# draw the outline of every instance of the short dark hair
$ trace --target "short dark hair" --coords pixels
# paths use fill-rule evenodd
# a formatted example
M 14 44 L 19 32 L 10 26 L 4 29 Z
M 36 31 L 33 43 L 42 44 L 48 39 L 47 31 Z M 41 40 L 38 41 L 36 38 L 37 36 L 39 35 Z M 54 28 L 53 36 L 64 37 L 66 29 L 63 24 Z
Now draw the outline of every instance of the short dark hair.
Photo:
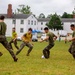
M 16 29 L 14 26 L 12 29 Z
M 4 20 L 5 17 L 2 15 L 0 16 L 0 20 Z
M 70 27 L 75 27 L 75 25 L 73 24 L 71 24 Z
M 45 27 L 44 30 L 49 30 L 48 27 Z
M 28 31 L 32 31 L 32 28 L 29 28 Z

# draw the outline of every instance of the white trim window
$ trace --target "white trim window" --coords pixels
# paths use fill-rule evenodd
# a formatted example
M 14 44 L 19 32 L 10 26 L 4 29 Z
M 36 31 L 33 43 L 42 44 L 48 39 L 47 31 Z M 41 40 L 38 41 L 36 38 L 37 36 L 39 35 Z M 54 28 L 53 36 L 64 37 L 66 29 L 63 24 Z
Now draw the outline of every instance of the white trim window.
M 41 22 L 41 25 L 43 25 L 43 22 Z
M 31 25 L 33 25 L 33 21 L 31 21 Z
M 28 20 L 28 25 L 30 25 L 30 20 Z
M 24 32 L 24 28 L 20 28 L 20 33 L 23 33 Z
M 34 25 L 36 25 L 36 21 L 34 21 Z
M 24 24 L 24 20 L 22 20 L 21 19 L 20 24 Z
M 16 19 L 13 19 L 12 22 L 12 24 L 16 24 Z
M 43 30 L 42 26 L 41 29 L 42 30 Z

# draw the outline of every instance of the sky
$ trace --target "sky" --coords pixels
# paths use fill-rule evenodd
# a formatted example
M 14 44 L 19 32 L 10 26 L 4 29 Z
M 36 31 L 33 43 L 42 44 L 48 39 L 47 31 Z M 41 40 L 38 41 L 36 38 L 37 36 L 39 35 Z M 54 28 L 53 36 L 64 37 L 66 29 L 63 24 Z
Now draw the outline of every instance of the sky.
M 61 15 L 65 12 L 70 13 L 72 13 L 73 9 L 74 11 L 75 4 L 75 0 L 0 0 L 0 14 L 4 13 L 2 14 L 7 13 L 8 4 L 12 4 L 12 8 L 14 13 L 16 9 L 20 7 L 18 6 L 22 4 L 30 6 L 31 10 L 31 12 L 37 16 L 39 16 L 40 13 L 44 13 L 45 15 L 46 16 L 50 14 L 54 14 L 55 12 L 59 15 Z

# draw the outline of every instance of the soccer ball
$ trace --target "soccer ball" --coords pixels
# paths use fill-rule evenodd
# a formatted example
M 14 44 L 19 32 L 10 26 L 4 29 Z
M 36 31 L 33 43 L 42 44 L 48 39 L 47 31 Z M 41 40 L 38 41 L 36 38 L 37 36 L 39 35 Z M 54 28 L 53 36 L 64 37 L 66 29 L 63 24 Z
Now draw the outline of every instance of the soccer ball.
M 41 58 L 44 59 L 45 58 L 43 54 Z

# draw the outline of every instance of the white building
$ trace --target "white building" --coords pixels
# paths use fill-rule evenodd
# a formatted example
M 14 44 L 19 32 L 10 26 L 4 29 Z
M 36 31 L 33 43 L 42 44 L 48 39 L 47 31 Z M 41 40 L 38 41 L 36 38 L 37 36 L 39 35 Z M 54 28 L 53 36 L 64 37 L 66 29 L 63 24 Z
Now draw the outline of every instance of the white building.
M 38 18 L 38 19 L 32 14 L 13 14 L 12 11 L 12 6 L 10 3 L 8 6 L 7 14 L 0 14 L 0 15 L 4 15 L 5 17 L 5 22 L 7 25 L 7 29 L 6 36 L 11 36 L 13 26 L 14 27 L 16 28 L 16 33 L 17 31 L 18 36 L 22 36 L 26 31 L 27 33 L 28 28 L 32 28 L 33 30 L 36 29 L 34 30 L 39 30 L 43 31 L 44 27 L 46 27 L 46 23 L 48 23 L 50 19 L 48 18 Z M 64 18 L 62 19 L 61 20 L 63 24 L 63 29 L 67 31 L 69 33 L 73 32 L 70 30 L 70 26 L 71 24 L 75 24 L 75 18 L 67 19 Z
M 75 18 L 61 18 L 61 20 L 63 24 L 63 30 L 67 31 L 68 33 L 72 33 L 72 29 L 71 31 L 70 26 L 71 24 L 75 24 Z M 38 22 L 38 28 L 39 30 L 43 30 L 44 28 L 45 26 L 46 28 L 46 23 L 48 23 L 50 19 L 48 18 L 42 18 L 40 19 L 39 17 Z

